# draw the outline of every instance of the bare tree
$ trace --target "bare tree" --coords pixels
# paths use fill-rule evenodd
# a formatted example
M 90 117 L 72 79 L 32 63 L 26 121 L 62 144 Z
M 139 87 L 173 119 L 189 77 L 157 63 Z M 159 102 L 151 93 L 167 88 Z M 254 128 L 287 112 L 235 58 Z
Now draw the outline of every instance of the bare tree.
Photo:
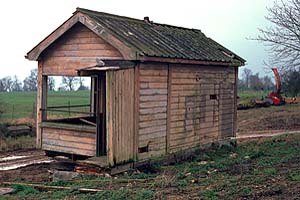
M 262 81 L 259 76 L 259 73 L 257 73 L 255 74 L 250 76 L 249 79 L 250 89 L 253 90 L 263 90 L 263 85 Z
M 83 80 L 84 82 L 84 79 L 80 77 L 79 80 L 79 86 L 77 90 L 79 91 L 82 90 L 88 90 L 88 87 L 84 85 Z
M 16 75 L 13 77 L 11 88 L 12 91 L 16 91 L 17 92 L 22 91 L 22 83 L 21 82 Z
M 286 71 L 286 73 L 282 75 L 282 86 L 285 93 L 294 96 L 296 96 L 300 94 L 300 70 L 288 70 L 290 71 Z
M 37 91 L 37 69 L 32 69 L 29 76 L 24 79 L 23 84 L 23 90 L 26 91 Z
M 74 87 L 78 84 L 79 80 L 77 77 L 67 76 L 63 76 L 62 79 L 62 85 L 63 85 L 67 88 L 68 88 L 69 91 L 74 91 Z
M 11 92 L 12 90 L 12 84 L 13 82 L 11 77 L 9 76 L 2 78 L 1 81 L 2 83 L 3 91 L 7 92 Z
M 263 84 L 263 88 L 266 90 L 268 90 L 268 91 L 273 89 L 274 87 L 274 83 L 273 83 L 271 78 L 268 76 L 264 76 L 262 79 Z
M 48 87 L 49 91 L 54 91 L 55 89 L 55 79 L 52 77 L 48 77 Z
M 250 69 L 244 68 L 243 73 L 243 77 L 245 81 L 246 90 L 247 89 L 251 88 L 250 87 L 250 78 L 252 74 L 252 71 Z
M 3 80 L 1 78 L 0 80 L 0 92 L 5 92 L 5 85 Z
M 270 62 L 271 65 L 276 65 L 281 70 L 292 68 L 299 68 L 300 60 L 300 0 L 275 0 L 272 8 L 267 8 L 269 13 L 266 18 L 270 23 L 271 21 L 272 26 L 267 27 L 259 29 L 260 35 L 255 39 L 263 42 L 269 49 L 271 57 Z

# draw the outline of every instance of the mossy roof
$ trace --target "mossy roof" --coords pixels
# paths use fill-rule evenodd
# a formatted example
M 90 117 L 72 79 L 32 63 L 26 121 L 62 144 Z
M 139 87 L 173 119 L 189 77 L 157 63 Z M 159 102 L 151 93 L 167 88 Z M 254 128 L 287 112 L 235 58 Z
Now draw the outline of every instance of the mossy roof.
M 101 26 L 108 30 L 116 37 L 125 44 L 131 47 L 135 50 L 137 55 L 145 56 L 168 58 L 175 58 L 193 60 L 208 61 L 219 62 L 240 63 L 237 65 L 243 65 L 246 61 L 242 58 L 232 52 L 215 41 L 209 38 L 199 30 L 173 26 L 164 24 L 155 23 L 145 20 L 141 20 L 94 11 L 81 8 L 77 8 L 77 12 L 81 12 L 87 15 Z

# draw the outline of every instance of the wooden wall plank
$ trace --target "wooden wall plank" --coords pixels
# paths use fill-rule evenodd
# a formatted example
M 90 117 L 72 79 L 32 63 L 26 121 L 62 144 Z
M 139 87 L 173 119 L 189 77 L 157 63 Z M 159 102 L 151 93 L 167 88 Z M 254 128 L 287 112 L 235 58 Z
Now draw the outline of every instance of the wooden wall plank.
M 139 93 L 139 113 L 138 122 L 139 126 L 138 133 L 138 147 L 143 147 L 148 146 L 148 152 L 141 153 L 137 154 L 139 159 L 145 159 L 150 156 L 157 155 L 161 155 L 166 153 L 166 143 L 167 121 L 168 87 L 168 64 L 146 63 L 140 64 L 139 77 L 140 82 Z
M 234 83 L 234 71 L 232 67 L 197 67 L 199 68 L 183 66 L 176 64 L 178 65 L 172 65 L 172 79 L 170 105 L 170 125 L 169 129 L 170 139 L 170 152 L 175 152 L 187 148 L 196 146 L 218 140 L 224 128 L 226 127 L 226 133 L 228 133 L 228 126 L 233 123 L 232 117 L 233 113 L 232 107 L 234 92 L 232 86 Z M 217 100 L 213 100 L 210 95 L 214 94 L 217 95 Z M 222 118 L 220 116 L 222 112 Z
M 96 150 L 95 133 L 84 132 L 80 131 L 69 130 L 50 128 L 43 128 L 42 148 L 45 150 L 48 150 L 60 152 L 69 153 L 88 156 L 95 156 L 96 154 Z
M 56 41 L 51 45 L 44 51 L 42 56 L 44 63 L 43 74 L 48 75 L 60 75 L 77 76 L 77 70 L 81 68 L 93 66 L 97 64 L 97 59 L 121 59 L 123 58 L 120 52 L 90 30 L 83 25 L 77 24 L 69 30 Z
M 113 122 L 113 123 L 107 133 L 111 135 L 109 138 L 109 145 L 112 150 L 108 155 L 109 157 L 109 162 L 112 166 L 118 164 L 129 161 L 134 159 L 135 151 L 134 146 L 135 122 L 134 124 L 135 116 L 134 112 L 135 110 L 135 97 L 134 93 L 135 85 L 135 69 L 133 68 L 128 69 L 120 70 L 112 72 L 107 72 L 107 76 L 110 76 L 109 80 L 113 80 L 114 84 L 110 81 L 110 86 L 106 88 L 110 92 L 106 91 L 110 94 L 109 105 L 111 106 L 107 108 L 107 112 L 112 112 L 109 120 Z

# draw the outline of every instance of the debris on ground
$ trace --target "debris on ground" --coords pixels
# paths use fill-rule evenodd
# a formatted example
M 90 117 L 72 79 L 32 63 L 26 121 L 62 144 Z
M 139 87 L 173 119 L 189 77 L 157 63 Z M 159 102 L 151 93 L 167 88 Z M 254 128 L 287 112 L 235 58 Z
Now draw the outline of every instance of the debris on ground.
M 12 193 L 14 191 L 13 188 L 0 188 L 0 195 L 3 195 Z

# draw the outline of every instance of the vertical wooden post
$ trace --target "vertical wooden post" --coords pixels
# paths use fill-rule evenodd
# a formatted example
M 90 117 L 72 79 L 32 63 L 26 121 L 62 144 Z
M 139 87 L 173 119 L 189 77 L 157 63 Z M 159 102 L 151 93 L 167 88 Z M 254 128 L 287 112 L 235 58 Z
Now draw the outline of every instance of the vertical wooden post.
M 36 128 L 37 126 L 36 133 L 36 146 L 37 148 L 41 148 L 42 146 L 42 130 L 39 126 L 39 125 L 42 121 L 47 119 L 47 113 L 45 110 L 47 107 L 47 103 L 48 83 L 48 77 L 42 75 L 42 69 L 43 65 L 42 61 L 38 61 L 38 72 L 37 91 L 37 118 L 36 123 L 37 121 Z
M 101 80 L 100 85 L 101 89 L 100 98 L 100 106 L 101 120 L 100 124 L 101 128 L 101 134 L 100 138 L 101 144 L 100 151 L 101 149 L 101 155 L 106 155 L 107 151 L 106 146 L 106 119 L 105 115 L 106 111 L 105 106 L 106 108 L 106 85 L 105 76 L 101 76 Z
M 114 139 L 113 135 L 114 127 L 114 114 L 115 116 L 114 109 L 115 111 L 114 104 L 114 89 L 115 85 L 114 78 L 114 72 L 112 71 L 107 71 L 106 74 L 106 121 L 107 127 L 107 154 L 108 162 L 112 167 L 114 164 L 114 154 L 113 143 Z
M 237 102 L 237 95 L 238 79 L 238 67 L 235 67 L 235 76 L 234 91 L 234 115 L 233 124 L 234 122 L 233 129 L 233 137 L 236 137 L 237 129 L 237 105 L 238 107 Z
M 169 153 L 170 147 L 170 138 L 171 120 L 171 94 L 172 88 L 171 90 L 172 82 L 172 65 L 171 67 L 169 63 L 168 66 L 168 71 L 167 94 L 167 124 L 166 147 L 166 154 Z
M 139 113 L 140 95 L 140 88 L 139 65 L 136 65 L 134 70 L 135 86 L 135 90 L 134 95 L 135 93 L 134 112 L 134 119 L 135 117 L 134 124 L 134 141 L 133 146 L 134 160 L 136 161 L 138 158 L 138 151 L 139 133 Z
M 90 97 L 90 112 L 96 113 L 95 112 L 95 91 L 96 93 L 95 86 L 95 82 L 96 78 L 95 77 L 91 77 L 91 82 Z M 95 117 L 95 114 L 94 115 Z
M 100 81 L 100 77 L 98 74 L 97 78 L 96 91 L 97 91 L 96 95 L 96 124 L 97 128 L 96 137 L 96 156 L 100 156 L 101 154 L 100 150 L 101 146 L 100 140 L 101 136 L 101 126 L 100 111 L 101 107 L 100 102 L 101 86 Z

